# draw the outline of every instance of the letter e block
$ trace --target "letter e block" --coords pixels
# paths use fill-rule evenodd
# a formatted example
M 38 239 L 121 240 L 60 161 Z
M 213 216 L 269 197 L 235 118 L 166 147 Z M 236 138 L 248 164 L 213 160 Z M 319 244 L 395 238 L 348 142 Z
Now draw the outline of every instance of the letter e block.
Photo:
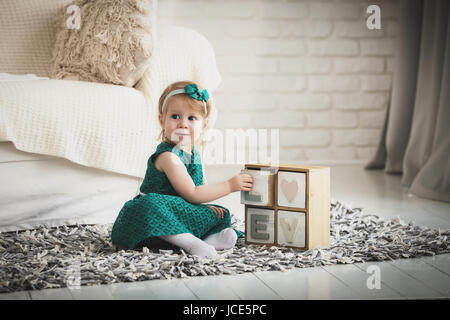
M 246 214 L 246 227 L 247 241 L 259 244 L 274 244 L 274 210 L 256 208 L 248 207 Z

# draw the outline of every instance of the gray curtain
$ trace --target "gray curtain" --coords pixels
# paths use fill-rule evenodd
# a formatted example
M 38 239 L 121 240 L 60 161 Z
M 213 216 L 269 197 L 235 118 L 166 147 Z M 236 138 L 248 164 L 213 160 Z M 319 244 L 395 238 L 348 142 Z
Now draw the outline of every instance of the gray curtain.
M 450 0 L 400 0 L 399 16 L 393 84 L 386 119 L 379 146 L 372 160 L 366 165 L 366 169 L 383 169 L 387 173 L 402 173 L 402 184 L 408 187 L 410 192 L 420 197 L 450 202 L 450 19 Z

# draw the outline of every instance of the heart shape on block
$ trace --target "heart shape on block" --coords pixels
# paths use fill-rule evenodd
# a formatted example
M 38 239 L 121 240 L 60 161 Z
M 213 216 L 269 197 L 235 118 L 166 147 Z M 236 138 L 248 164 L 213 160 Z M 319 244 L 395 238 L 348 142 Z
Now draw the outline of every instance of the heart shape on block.
M 283 192 L 283 193 L 288 201 L 291 202 L 294 200 L 298 193 L 299 189 L 298 182 L 294 180 L 290 182 L 284 179 L 282 179 L 281 184 L 281 188 Z

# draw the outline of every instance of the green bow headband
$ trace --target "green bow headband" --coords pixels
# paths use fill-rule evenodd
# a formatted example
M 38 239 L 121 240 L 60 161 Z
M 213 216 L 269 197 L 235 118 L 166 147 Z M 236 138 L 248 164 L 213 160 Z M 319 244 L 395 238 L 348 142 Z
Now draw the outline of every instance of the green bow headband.
M 209 97 L 209 95 L 206 89 L 202 91 L 200 91 L 196 84 L 190 84 L 181 89 L 177 89 L 170 92 L 166 97 L 162 105 L 162 109 L 161 112 L 163 112 L 168 99 L 174 95 L 184 93 L 199 101 L 202 101 L 204 106 L 205 116 L 207 113 L 206 102 L 208 101 Z

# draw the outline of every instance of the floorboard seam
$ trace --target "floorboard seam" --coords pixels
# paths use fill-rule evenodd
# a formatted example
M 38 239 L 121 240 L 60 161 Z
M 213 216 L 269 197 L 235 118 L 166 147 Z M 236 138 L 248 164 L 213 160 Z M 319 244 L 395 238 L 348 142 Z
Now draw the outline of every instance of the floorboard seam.
M 284 300 L 282 296 L 281 296 L 273 289 L 260 278 L 253 272 L 251 272 L 253 275 L 254 276 L 260 281 L 268 288 L 277 296 L 281 299 Z
M 402 269 L 397 266 L 390 261 L 388 261 L 389 264 L 401 272 L 412 278 L 420 283 L 424 286 L 437 293 L 445 296 L 444 293 L 443 293 L 432 287 L 429 287 L 431 286 L 420 279 L 411 274 L 405 270 Z

